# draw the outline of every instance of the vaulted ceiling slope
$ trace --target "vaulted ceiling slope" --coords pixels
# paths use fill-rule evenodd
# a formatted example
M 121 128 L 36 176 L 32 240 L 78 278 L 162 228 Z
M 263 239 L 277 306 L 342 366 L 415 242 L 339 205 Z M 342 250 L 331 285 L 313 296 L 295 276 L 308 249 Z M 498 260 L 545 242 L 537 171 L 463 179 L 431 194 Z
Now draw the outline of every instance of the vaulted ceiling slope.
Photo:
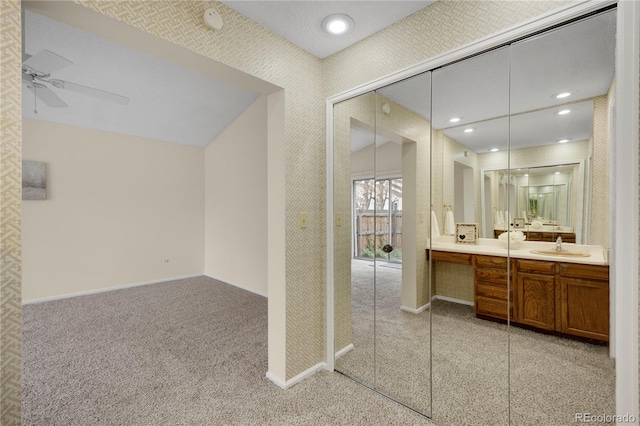
M 41 99 L 36 98 L 27 80 L 23 84 L 23 117 L 42 120 L 79 127 L 117 133 L 180 144 L 204 147 L 211 142 L 255 101 L 259 95 L 180 66 L 127 47 L 30 11 L 26 9 L 24 27 L 25 59 L 47 50 L 73 63 L 51 72 L 51 76 L 37 81 L 36 93 L 49 90 L 65 103 L 68 107 L 50 107 Z M 128 97 L 130 101 L 125 105 L 75 91 L 59 88 L 47 83 L 48 79 L 62 80 Z

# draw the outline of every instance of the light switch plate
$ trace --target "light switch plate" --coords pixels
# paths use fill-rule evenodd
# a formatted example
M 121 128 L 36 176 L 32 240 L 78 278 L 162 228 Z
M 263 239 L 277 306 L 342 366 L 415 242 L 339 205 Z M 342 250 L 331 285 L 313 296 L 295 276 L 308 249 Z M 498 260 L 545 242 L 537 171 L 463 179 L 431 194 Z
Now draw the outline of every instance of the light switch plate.
M 335 221 L 335 226 L 338 227 L 342 226 L 342 212 L 336 212 Z
M 307 228 L 308 226 L 308 216 L 307 212 L 300 212 L 299 216 L 300 222 L 300 228 Z

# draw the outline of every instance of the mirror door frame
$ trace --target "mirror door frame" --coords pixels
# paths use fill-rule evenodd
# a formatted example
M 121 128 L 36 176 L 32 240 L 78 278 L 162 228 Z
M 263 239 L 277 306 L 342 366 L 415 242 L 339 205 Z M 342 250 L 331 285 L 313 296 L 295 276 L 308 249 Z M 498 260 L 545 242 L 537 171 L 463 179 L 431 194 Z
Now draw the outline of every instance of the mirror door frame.
M 611 338 L 612 353 L 616 355 L 616 412 L 639 418 L 639 404 L 638 311 L 639 215 L 638 211 L 639 175 L 639 153 L 636 145 L 639 139 L 639 123 L 640 35 L 637 30 L 640 25 L 640 2 L 620 0 L 617 5 L 616 84 L 616 99 L 617 111 L 613 125 L 616 137 L 612 144 L 612 158 L 611 170 L 615 166 L 616 173 L 610 184 L 611 195 L 609 208 L 612 261 L 611 275 L 614 282 L 629 283 L 612 294 L 615 306 L 615 333 Z M 330 97 L 326 99 L 326 327 L 326 350 L 325 369 L 334 371 L 334 281 L 333 239 L 334 221 L 333 190 L 333 108 L 334 104 L 447 64 L 503 45 L 601 9 L 617 2 L 611 0 L 585 1 L 573 3 L 526 21 L 497 33 L 412 66 Z

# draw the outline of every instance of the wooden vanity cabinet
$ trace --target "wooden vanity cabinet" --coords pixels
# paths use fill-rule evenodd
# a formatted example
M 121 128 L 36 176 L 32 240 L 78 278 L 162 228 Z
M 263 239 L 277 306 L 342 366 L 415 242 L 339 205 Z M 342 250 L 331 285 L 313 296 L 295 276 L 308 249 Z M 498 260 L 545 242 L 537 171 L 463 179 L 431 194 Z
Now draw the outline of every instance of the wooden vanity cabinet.
M 609 342 L 609 266 L 571 264 L 567 263 L 559 263 L 558 286 L 557 290 L 560 307 L 555 330 L 565 333 Z
M 516 259 L 516 301 L 517 307 L 514 321 L 527 325 L 546 330 L 555 330 L 556 326 L 556 283 L 556 262 L 551 262 Z
M 592 339 L 602 342 L 609 342 L 609 266 L 524 259 L 463 253 L 432 251 L 433 261 L 472 265 L 474 272 L 474 311 L 478 318 L 503 321 L 510 319 L 513 324 L 570 336 Z M 509 273 L 512 277 L 509 285 Z
M 609 267 L 605 266 L 522 259 L 511 259 L 511 287 L 508 283 L 507 258 L 481 255 L 474 255 L 473 259 L 474 271 L 474 303 L 476 316 L 485 319 L 508 320 L 508 313 L 512 323 L 524 325 L 542 330 L 587 338 L 605 342 L 609 342 Z
M 510 308 L 510 316 L 513 316 L 513 303 L 508 303 L 509 299 L 513 300 L 513 293 L 509 287 L 508 282 L 508 269 L 507 267 L 508 259 L 504 257 L 477 255 L 473 257 L 474 273 L 474 306 L 476 315 L 482 317 L 498 318 L 504 320 L 508 320 L 508 313 Z

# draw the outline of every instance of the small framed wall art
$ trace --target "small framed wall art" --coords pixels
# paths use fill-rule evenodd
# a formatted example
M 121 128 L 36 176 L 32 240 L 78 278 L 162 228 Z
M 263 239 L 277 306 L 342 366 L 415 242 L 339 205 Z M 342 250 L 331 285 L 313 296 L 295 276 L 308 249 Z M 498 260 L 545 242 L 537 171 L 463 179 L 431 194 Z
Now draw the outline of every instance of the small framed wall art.
M 456 243 L 467 244 L 478 244 L 478 223 L 456 223 Z
M 46 200 L 46 164 L 41 162 L 22 160 L 22 200 Z

